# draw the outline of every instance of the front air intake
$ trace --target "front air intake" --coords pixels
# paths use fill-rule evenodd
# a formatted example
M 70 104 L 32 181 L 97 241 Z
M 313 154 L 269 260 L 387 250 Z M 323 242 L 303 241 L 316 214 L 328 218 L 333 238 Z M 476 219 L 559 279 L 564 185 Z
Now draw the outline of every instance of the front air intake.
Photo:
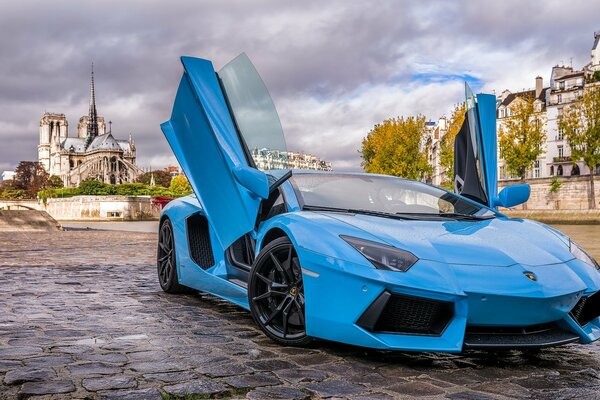
M 210 237 L 208 222 L 206 218 L 200 214 L 196 213 L 189 217 L 188 218 L 186 223 L 190 256 L 193 261 L 202 268 L 206 269 L 213 266 L 215 264 Z
M 385 290 L 367 309 L 361 316 L 357 322 L 358 325 L 372 332 L 426 335 L 440 335 L 454 316 L 454 304 L 450 302 L 406 295 L 393 294 Z
M 596 293 L 590 296 L 582 297 L 579 301 L 573 308 L 570 313 L 570 316 L 582 327 L 594 319 L 600 316 L 600 292 L 596 292 Z

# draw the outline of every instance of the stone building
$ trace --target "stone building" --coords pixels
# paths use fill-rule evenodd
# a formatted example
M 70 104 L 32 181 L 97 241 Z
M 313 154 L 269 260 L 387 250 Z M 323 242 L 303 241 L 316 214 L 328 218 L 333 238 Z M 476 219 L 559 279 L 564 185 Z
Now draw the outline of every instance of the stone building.
M 109 131 L 107 132 L 104 118 L 98 115 L 95 100 L 94 76 L 92 71 L 90 86 L 90 93 L 89 114 L 80 118 L 77 127 L 77 137 L 69 137 L 68 130 L 69 125 L 65 115 L 45 112 L 40 121 L 38 153 L 39 161 L 50 175 L 55 175 L 62 179 L 66 187 L 77 187 L 81 181 L 91 178 L 107 183 L 118 184 L 134 181 L 142 172 L 136 164 L 136 147 L 131 135 L 125 140 L 113 138 L 109 122 Z
M 331 163 L 324 161 L 313 155 L 298 152 L 264 149 L 254 149 L 251 151 L 252 157 L 258 169 L 264 170 L 277 169 L 292 169 L 315 170 L 330 171 L 332 170 Z

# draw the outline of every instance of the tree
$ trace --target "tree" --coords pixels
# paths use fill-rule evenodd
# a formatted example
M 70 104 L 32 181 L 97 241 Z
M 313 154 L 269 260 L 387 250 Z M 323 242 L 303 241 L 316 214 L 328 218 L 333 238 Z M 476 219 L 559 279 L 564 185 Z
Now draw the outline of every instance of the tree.
M 64 187 L 64 183 L 62 179 L 60 177 L 53 175 L 49 177 L 49 185 L 51 188 L 55 188 L 57 189 L 62 188 Z
M 176 197 L 183 196 L 187 195 L 192 193 L 192 190 L 188 180 L 184 175 L 178 175 L 173 178 L 169 187 L 170 192 Z
M 558 126 L 571 150 L 571 157 L 573 164 L 582 159 L 586 165 L 590 170 L 590 184 L 589 207 L 594 210 L 596 206 L 594 180 L 595 170 L 600 164 L 600 86 L 594 85 L 586 88 L 582 96 L 575 102 L 563 109 L 563 114 L 559 117 Z
M 432 168 L 427 159 L 426 151 L 422 149 L 421 143 L 426 133 L 425 116 L 419 115 L 405 118 L 401 117 L 388 119 L 375 126 L 362 141 L 362 147 L 359 151 L 363 160 L 361 164 L 365 171 L 371 173 L 379 173 L 404 177 L 410 179 L 421 179 L 432 172 Z
M 164 187 L 169 188 L 172 178 L 169 172 L 165 170 L 157 170 L 153 171 L 144 173 L 138 177 L 137 182 L 142 183 L 148 185 L 150 184 L 152 175 L 154 175 L 154 179 L 156 184 Z
M 116 194 L 116 185 L 112 185 L 104 183 L 94 179 L 86 179 L 80 183 L 78 188 L 81 195 L 112 195 Z
M 530 96 L 522 96 L 514 100 L 510 107 L 511 115 L 506 121 L 504 127 L 500 129 L 499 138 L 500 156 L 505 160 L 508 171 L 513 175 L 519 176 L 523 182 L 526 178 L 527 170 L 532 167 L 534 163 L 542 152 L 542 145 L 545 139 L 545 135 L 541 113 L 535 111 L 534 98 Z
M 37 192 L 49 186 L 49 175 L 41 163 L 32 161 L 21 161 L 15 170 L 14 185 L 15 189 L 26 191 L 29 197 L 32 198 L 36 197 Z
M 466 114 L 466 108 L 465 103 L 461 103 L 456 105 L 451 115 L 447 130 L 443 137 L 440 139 L 439 160 L 440 165 L 444 170 L 444 181 L 442 182 L 442 186 L 452 189 L 453 188 L 454 174 L 454 141 L 464 122 Z

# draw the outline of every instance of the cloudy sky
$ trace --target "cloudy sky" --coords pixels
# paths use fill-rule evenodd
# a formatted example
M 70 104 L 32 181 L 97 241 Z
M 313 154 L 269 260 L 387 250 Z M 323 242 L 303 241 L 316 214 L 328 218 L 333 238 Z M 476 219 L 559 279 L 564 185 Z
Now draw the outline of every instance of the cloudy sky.
M 462 82 L 467 79 L 477 91 L 519 90 L 533 87 L 536 74 L 548 81 L 552 65 L 570 63 L 579 68 L 589 61 L 594 30 L 600 30 L 600 2 L 582 1 L 403 1 L 176 1 L 64 1 L 38 2 L 1 0 L 0 25 L 0 171 L 13 168 L 21 160 L 37 160 L 39 119 L 44 111 L 66 113 L 70 126 L 69 136 L 75 136 L 78 118 L 87 113 L 90 64 L 94 61 L 98 112 L 112 122 L 114 136 L 125 139 L 132 132 L 138 147 L 138 163 L 143 167 L 163 167 L 175 162 L 158 125 L 168 118 L 181 71 L 179 56 L 188 55 L 211 59 L 217 69 L 241 52 L 248 53 L 270 90 L 280 114 L 289 149 L 312 153 L 332 162 L 336 170 L 355 170 L 361 168 L 357 148 L 372 126 L 388 117 L 421 113 L 433 119 L 446 114 L 462 97 Z

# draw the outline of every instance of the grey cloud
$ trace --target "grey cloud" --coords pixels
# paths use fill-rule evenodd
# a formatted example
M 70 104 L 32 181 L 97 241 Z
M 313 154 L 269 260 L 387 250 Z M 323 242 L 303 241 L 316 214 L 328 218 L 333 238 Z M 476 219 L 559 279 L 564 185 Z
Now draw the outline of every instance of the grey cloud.
M 407 2 L 321 1 L 286 2 L 270 1 L 109 1 L 95 2 L 58 1 L 48 2 L 23 1 L 3 3 L 0 28 L 0 167 L 36 157 L 38 119 L 44 110 L 67 113 L 73 135 L 79 117 L 87 112 L 89 69 L 92 59 L 95 65 L 99 113 L 114 122 L 115 135 L 125 137 L 132 131 L 138 145 L 139 162 L 145 166 L 170 160 L 170 151 L 157 126 L 168 117 L 181 70 L 178 57 L 184 54 L 212 59 L 217 68 L 244 50 L 253 59 L 278 105 L 290 145 L 330 159 L 344 168 L 358 168 L 357 147 L 373 124 L 388 116 L 421 112 L 436 118 L 461 97 L 451 82 L 422 89 L 410 82 L 413 75 L 425 63 L 456 73 L 468 73 L 482 78 L 485 90 L 531 86 L 534 74 L 548 74 L 551 66 L 561 60 L 579 66 L 588 61 L 592 35 L 600 10 L 600 5 L 579 0 L 534 2 L 514 1 Z M 337 127 L 346 140 L 338 147 L 331 133 Z

